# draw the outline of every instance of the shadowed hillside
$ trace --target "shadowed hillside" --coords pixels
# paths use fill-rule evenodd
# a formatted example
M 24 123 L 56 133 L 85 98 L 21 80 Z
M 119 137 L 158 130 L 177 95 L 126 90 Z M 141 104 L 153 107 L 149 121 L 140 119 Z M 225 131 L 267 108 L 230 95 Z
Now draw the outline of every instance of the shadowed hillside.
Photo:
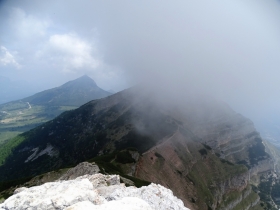
M 75 110 L 65 112 L 54 119 L 28 132 L 22 134 L 3 145 L 0 150 L 0 160 L 2 164 L 0 168 L 0 180 L 5 181 L 35 176 L 50 171 L 72 166 L 83 161 L 109 155 L 101 161 L 96 159 L 101 168 L 108 172 L 119 173 L 136 177 L 140 179 L 161 184 L 173 190 L 174 194 L 183 200 L 185 204 L 193 209 L 238 209 L 252 207 L 259 202 L 258 190 L 252 190 L 251 184 L 258 187 L 261 175 L 269 173 L 273 170 L 273 161 L 267 153 L 260 137 L 256 131 L 251 121 L 234 112 L 227 105 L 208 98 L 203 100 L 192 96 L 181 105 L 162 104 L 153 93 L 142 93 L 139 87 L 126 90 L 105 98 L 92 101 Z M 130 153 L 124 151 L 128 149 L 136 152 Z
M 43 91 L 32 96 L 19 100 L 0 105 L 0 144 L 5 141 L 25 131 L 27 131 L 45 122 L 54 118 L 63 112 L 69 110 L 74 109 L 91 100 L 105 97 L 111 94 L 98 87 L 94 81 L 89 77 L 85 75 L 75 80 L 69 82 L 59 87 Z

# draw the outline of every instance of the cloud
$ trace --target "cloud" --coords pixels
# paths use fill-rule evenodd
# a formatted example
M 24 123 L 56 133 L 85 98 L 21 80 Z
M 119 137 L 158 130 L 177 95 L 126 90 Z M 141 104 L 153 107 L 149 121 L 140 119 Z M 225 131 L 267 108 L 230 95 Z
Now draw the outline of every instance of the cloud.
M 94 52 L 96 54 L 97 49 L 94 46 L 94 45 L 87 42 L 78 37 L 78 35 L 73 33 L 69 33 L 67 34 L 57 34 L 50 36 L 48 43 L 50 48 L 51 54 L 50 60 L 58 65 L 62 65 L 64 71 L 79 71 L 79 69 L 95 69 L 101 65 L 101 60 L 93 56 Z
M 50 36 L 43 51 L 37 53 L 38 57 L 44 58 L 48 57 L 50 64 L 55 67 L 58 71 L 62 71 L 66 74 L 70 74 L 78 76 L 82 74 L 86 74 L 92 77 L 101 86 L 106 89 L 111 89 L 120 90 L 126 87 L 122 83 L 126 80 L 121 77 L 125 77 L 123 70 L 115 66 L 111 66 L 103 62 L 101 53 L 95 43 L 97 39 L 91 37 L 90 41 L 83 39 L 76 33 L 69 33 L 65 34 L 56 34 Z M 97 34 L 96 30 L 94 34 Z
M 7 51 L 9 50 L 3 46 L 1 46 L 0 60 L 0 64 L 4 66 L 6 66 L 10 65 L 16 67 L 17 69 L 21 68 L 21 66 L 16 60 L 14 56 L 11 52 Z
M 54 79 L 60 80 L 60 84 L 76 77 L 86 73 L 96 80 L 101 87 L 114 83 L 121 86 L 126 77 L 132 83 L 145 80 L 151 83 L 151 88 L 158 86 L 180 93 L 190 89 L 200 89 L 210 93 L 217 97 L 230 103 L 233 107 L 241 112 L 247 113 L 254 109 L 257 114 L 268 108 L 267 103 L 279 108 L 280 102 L 278 95 L 280 91 L 279 79 L 280 32 L 279 27 L 280 13 L 279 1 L 275 0 L 264 1 L 260 0 L 237 1 L 225 1 L 221 0 L 205 1 L 180 0 L 173 2 L 163 0 L 159 5 L 157 1 L 97 1 L 85 0 L 82 4 L 74 0 L 67 0 L 42 2 L 33 0 L 24 1 L 6 1 L 6 7 L 0 7 L 0 24 L 6 29 L 4 33 L 0 33 L 1 44 L 9 49 L 16 50 L 23 59 L 21 63 L 29 73 L 27 78 L 34 78 L 41 75 L 50 85 Z M 6 14 L 3 8 L 18 8 L 11 10 L 13 15 Z M 91 33 L 95 28 L 98 34 Z
M 15 4 L 12 2 L 8 2 L 2 7 L 0 7 L 0 23 L 5 29 L 5 33 L 0 33 L 1 44 L 7 48 L 9 53 L 4 60 L 4 52 L 2 52 L 1 59 L 2 66 L 7 65 L 9 67 L 0 73 L 12 79 L 18 78 L 25 79 L 32 83 L 41 80 L 40 85 L 50 88 L 54 86 L 60 85 L 69 80 L 72 80 L 84 74 L 91 76 L 102 88 L 119 90 L 123 88 L 123 73 L 120 68 L 113 65 L 108 65 L 103 59 L 103 54 L 99 49 L 98 42 L 99 30 L 93 25 L 85 27 L 84 15 L 81 15 L 80 28 L 75 25 L 68 14 L 65 14 L 69 7 L 65 8 L 65 4 L 61 5 L 64 9 L 55 7 L 56 4 L 61 4 L 54 1 L 49 4 L 34 2 L 28 2 Z M 19 63 L 18 59 L 15 53 L 17 51 L 20 56 L 20 65 L 16 65 L 22 67 L 22 71 L 13 71 L 12 67 Z M 10 59 L 8 64 L 8 58 L 10 55 Z
M 41 48 L 48 34 L 48 29 L 51 23 L 47 18 L 39 18 L 33 14 L 29 14 L 21 8 L 12 6 L 3 6 L 1 9 L 0 24 L 5 28 L 5 32 L 0 34 L 1 43 L 4 48 L 1 48 L 2 55 L 1 60 L 2 65 L 11 64 L 8 66 L 13 66 L 17 68 L 21 68 L 22 72 L 14 71 L 10 68 L 10 74 L 14 77 L 21 77 L 32 78 L 32 76 L 35 76 L 32 71 L 37 62 L 34 58 L 37 50 Z M 20 55 L 20 57 L 16 55 Z
M 21 39 L 28 39 L 36 37 L 45 36 L 48 28 L 50 26 L 51 22 L 48 18 L 42 19 L 38 18 L 35 16 L 30 14 L 26 14 L 26 13 L 23 9 L 19 8 L 10 8 L 9 19 L 10 24 L 12 28 Z

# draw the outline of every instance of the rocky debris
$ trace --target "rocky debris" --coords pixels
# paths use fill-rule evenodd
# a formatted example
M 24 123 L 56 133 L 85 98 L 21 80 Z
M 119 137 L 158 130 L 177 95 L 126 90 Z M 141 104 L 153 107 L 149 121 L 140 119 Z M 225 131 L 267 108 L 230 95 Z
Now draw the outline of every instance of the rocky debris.
M 35 148 L 29 151 L 33 152 L 25 161 L 25 163 L 27 163 L 31 161 L 31 162 L 35 160 L 41 156 L 45 154 L 49 155 L 51 157 L 57 157 L 59 153 L 52 145 L 48 144 L 45 149 L 44 149 L 39 152 L 39 147 Z
M 21 188 L 16 190 L 14 195 L 9 198 L 2 204 L 0 204 L 0 210 L 10 210 L 41 209 L 60 210 L 64 209 L 71 210 L 90 209 L 103 210 L 107 209 L 138 210 L 153 210 L 169 209 L 178 210 L 189 210 L 183 204 L 181 200 L 174 196 L 171 190 L 167 189 L 162 186 L 154 184 L 144 187 L 139 188 L 133 187 L 125 187 L 125 185 L 120 183 L 120 177 L 117 175 L 111 175 L 96 174 L 92 175 L 86 175 L 79 177 L 74 180 L 60 180 L 43 184 L 44 185 L 28 188 Z
M 136 151 L 129 151 L 129 153 L 130 153 L 132 158 L 137 162 L 139 160 L 140 154 Z
M 127 185 L 125 186 L 135 186 L 134 182 L 128 179 L 121 176 L 120 178 L 123 183 Z
M 72 180 L 77 178 L 77 177 L 89 174 L 90 175 L 96 174 L 101 171 L 97 165 L 86 162 L 82 162 L 75 167 L 68 170 L 60 179 L 61 180 Z

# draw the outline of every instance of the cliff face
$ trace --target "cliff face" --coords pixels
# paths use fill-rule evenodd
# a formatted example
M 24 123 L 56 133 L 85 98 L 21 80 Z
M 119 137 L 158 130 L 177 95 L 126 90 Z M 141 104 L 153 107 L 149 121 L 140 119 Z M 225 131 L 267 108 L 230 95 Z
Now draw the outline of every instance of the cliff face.
M 76 110 L 65 113 L 52 121 L 29 132 L 22 135 L 19 144 L 13 149 L 12 154 L 0 168 L 0 179 L 5 180 L 19 178 L 19 176 L 32 176 L 52 170 L 67 166 L 102 155 L 106 155 L 101 165 L 105 162 L 111 165 L 104 166 L 103 170 L 112 169 L 120 173 L 133 176 L 162 185 L 173 190 L 175 195 L 182 199 L 185 205 L 193 209 L 234 209 L 241 205 L 246 208 L 257 200 L 258 196 L 252 191 L 247 195 L 249 188 L 248 184 L 251 178 L 273 168 L 272 160 L 266 152 L 261 138 L 255 130 L 252 122 L 233 111 L 226 105 L 211 99 L 203 99 L 189 98 L 181 104 L 166 104 L 136 89 L 130 89 L 105 98 L 88 103 Z M 128 148 L 133 148 L 133 152 L 123 151 Z M 51 148 L 47 152 L 46 148 Z
M 248 185 L 248 177 L 249 177 L 247 169 L 241 165 L 234 165 L 229 162 L 223 161 L 214 154 L 214 151 L 204 146 L 190 138 L 184 130 L 178 129 L 171 137 L 142 154 L 137 164 L 135 176 L 141 179 L 148 180 L 162 185 L 172 189 L 174 194 L 182 199 L 186 206 L 188 206 L 192 209 L 206 209 L 210 208 L 215 209 L 228 206 L 223 200 L 232 192 L 237 192 L 241 193 Z

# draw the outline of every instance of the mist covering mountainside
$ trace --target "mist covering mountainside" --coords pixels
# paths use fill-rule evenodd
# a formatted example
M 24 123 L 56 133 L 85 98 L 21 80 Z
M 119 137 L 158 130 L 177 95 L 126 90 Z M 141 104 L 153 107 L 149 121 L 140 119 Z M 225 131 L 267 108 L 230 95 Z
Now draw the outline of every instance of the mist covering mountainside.
M 165 99 L 152 91 L 145 92 L 141 87 L 134 87 L 102 99 L 92 101 L 75 110 L 65 112 L 54 119 L 30 131 L 17 136 L 0 148 L 0 179 L 3 187 L 9 181 L 26 177 L 32 177 L 50 171 L 73 166 L 80 162 L 94 158 L 97 164 L 107 173 L 112 172 L 132 176 L 142 180 L 158 183 L 169 188 L 191 209 L 244 209 L 259 205 L 259 192 L 265 193 L 263 189 L 256 190 L 260 184 L 262 176 L 269 177 L 274 171 L 274 160 L 266 151 L 260 135 L 256 131 L 251 121 L 236 113 L 228 106 L 211 98 L 201 98 L 192 94 L 181 99 L 180 103 L 162 103 Z M 262 206 L 270 207 L 272 200 L 261 200 Z M 274 199 L 278 199 L 277 195 Z

